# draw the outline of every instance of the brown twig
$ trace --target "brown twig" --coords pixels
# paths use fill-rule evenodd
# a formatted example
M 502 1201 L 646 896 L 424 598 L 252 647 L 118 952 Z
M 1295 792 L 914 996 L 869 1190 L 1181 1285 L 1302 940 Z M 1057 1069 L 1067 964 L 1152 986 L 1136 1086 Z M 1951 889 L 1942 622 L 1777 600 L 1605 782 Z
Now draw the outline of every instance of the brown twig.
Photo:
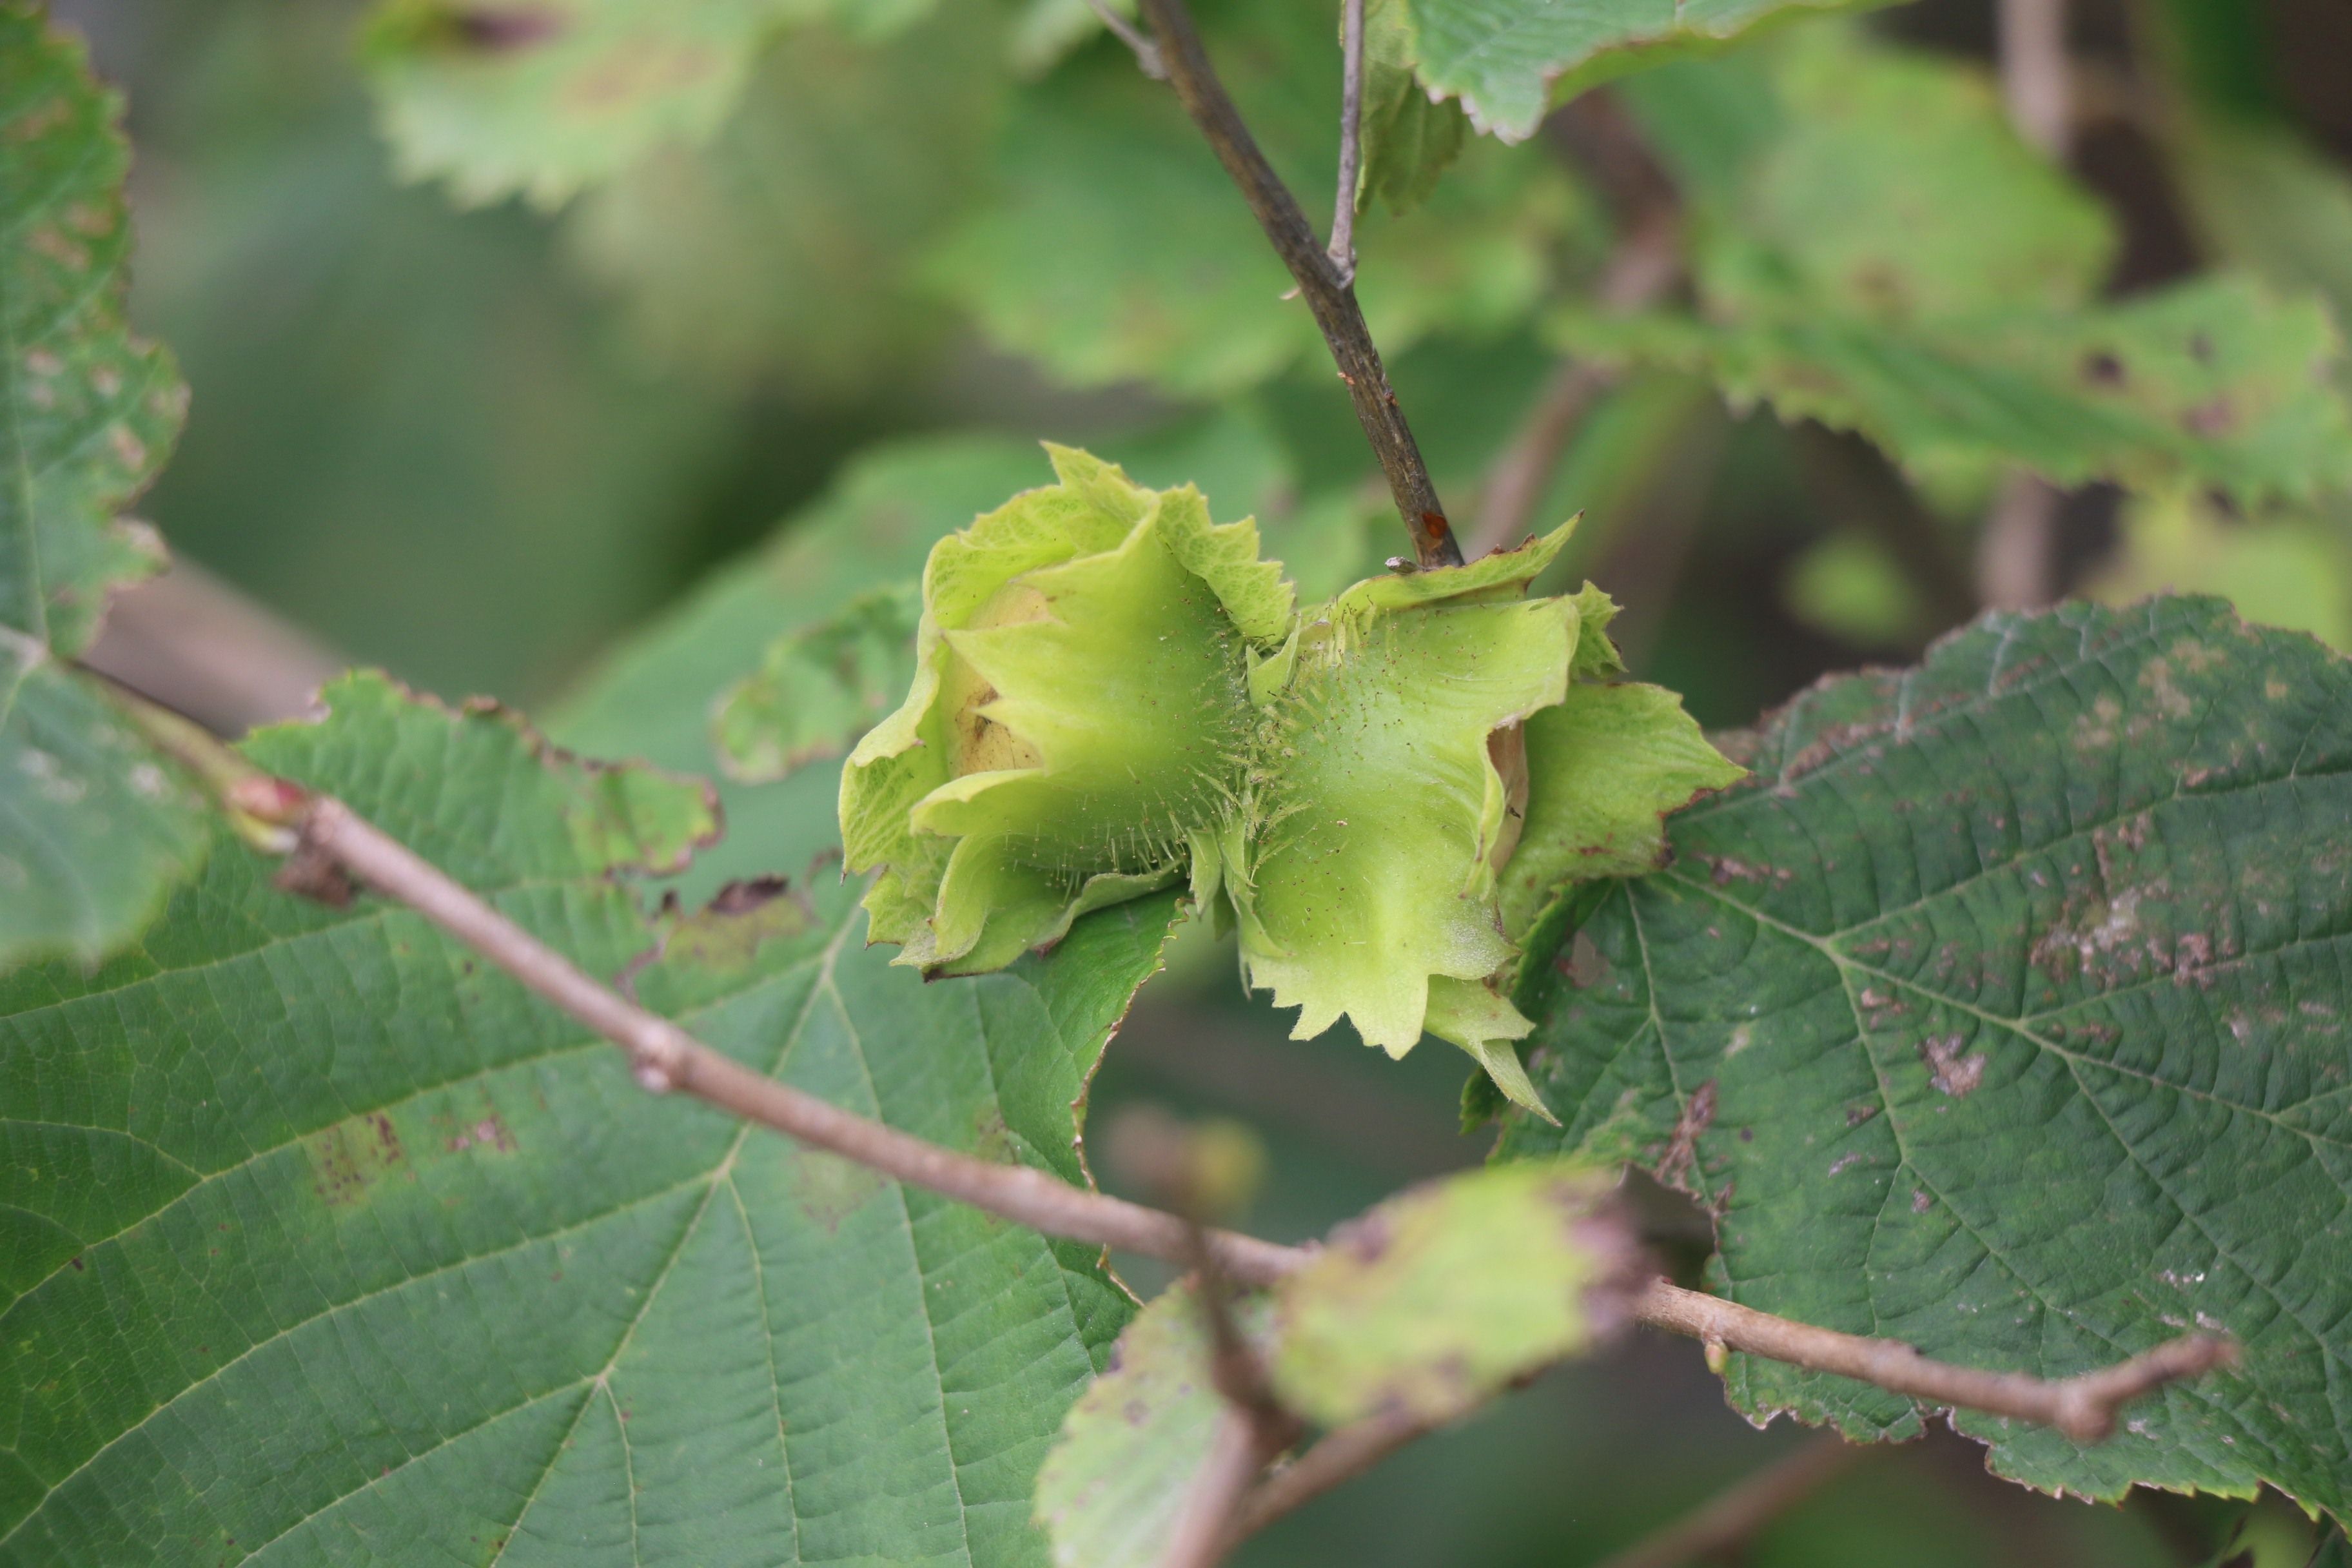
M 340 872 L 415 911 L 627 1055 L 647 1090 L 684 1092 L 887 1175 L 1057 1237 L 1207 1268 L 1207 1277 L 1270 1285 L 1307 1262 L 1312 1250 L 1197 1226 L 1184 1217 L 1066 1184 L 1038 1169 L 975 1159 L 853 1113 L 743 1067 L 593 979 L 340 801 L 268 774 L 190 721 L 122 690 L 119 698 L 152 740 L 204 782 L 256 847 Z M 1642 1291 L 1633 1311 L 1642 1321 L 1704 1342 L 1852 1378 L 1937 1404 L 2053 1426 L 2082 1443 L 2110 1432 L 2117 1407 L 2168 1383 L 2235 1363 L 2236 1348 L 2228 1341 L 2191 1334 L 2103 1370 L 2055 1381 L 1932 1362 L 1908 1345 L 1811 1327 L 1654 1279 Z M 1350 1439 L 1358 1453 L 1378 1450 L 1376 1432 Z
M 299 811 L 297 824 L 304 847 L 341 867 L 359 882 L 416 910 L 579 1022 L 627 1051 L 640 1084 L 651 1091 L 681 1091 L 897 1179 L 1007 1217 L 1050 1235 L 1180 1261 L 1192 1256 L 1195 1246 L 1188 1223 L 1171 1215 L 1071 1185 L 1042 1171 L 963 1155 L 848 1111 L 744 1067 L 588 976 L 435 868 L 331 796 L 313 795 Z M 1286 1273 L 1301 1259 L 1298 1250 L 1229 1232 L 1209 1232 L 1206 1245 L 1232 1277 L 1263 1284 Z
M 1349 284 L 1318 241 L 1297 202 L 1265 160 L 1216 75 L 1182 0 L 1141 0 L 1178 97 L 1240 190 L 1265 234 L 1297 281 L 1328 347 L 1423 567 L 1460 564 L 1463 554 Z
M 1232 1522 L 1265 1460 L 1255 1425 L 1245 1412 L 1229 1404 L 1223 1408 L 1213 1434 L 1209 1450 L 1196 1473 L 1173 1528 L 1158 1561 L 1158 1568 L 1215 1568 L 1239 1542 Z
M 81 657 L 83 663 L 195 719 L 218 733 L 238 735 L 252 727 L 314 713 L 319 688 L 348 665 L 305 631 L 184 559 L 174 561 L 163 574 L 119 591 L 110 600 L 100 635 Z
M 2018 468 L 2004 475 L 1978 541 L 1976 569 L 1978 596 L 1984 607 L 2017 611 L 2047 607 L 2057 595 L 2057 521 L 2064 496 L 2047 481 L 2029 470 Z
M 2000 0 L 1998 36 L 2000 74 L 2009 118 L 2019 134 L 2062 165 L 2072 153 L 2074 110 L 2071 65 L 2066 46 L 2066 0 Z M 2045 607 L 2057 593 L 2056 532 L 2063 494 L 2041 477 L 2020 468 L 2005 477 L 1980 535 L 1977 572 L 1979 597 L 1987 607 L 2015 610 Z
M 2000 80 L 2011 121 L 2020 134 L 2054 160 L 2063 161 L 2068 156 L 2074 126 L 2073 83 L 2066 42 L 2066 0 L 1999 0 L 1998 47 Z
M 2238 1354 L 2231 1342 L 2206 1335 L 2184 1335 L 2110 1367 L 2053 1382 L 2025 1373 L 1988 1372 L 1930 1360 L 1902 1342 L 1852 1335 L 1797 1322 L 1698 1292 L 1685 1290 L 1661 1279 L 1650 1284 L 1637 1304 L 1636 1314 L 1645 1322 L 1713 1344 L 1865 1382 L 1895 1393 L 1931 1402 L 2053 1426 L 2080 1444 L 2097 1442 L 2111 1434 L 2119 1407 L 2166 1384 L 2235 1363 Z
M 1364 76 L 1364 0 L 1342 0 L 1343 85 L 1338 177 L 1330 242 L 1326 251 L 1339 281 L 1344 286 L 1352 286 L 1356 266 L 1353 231 L 1361 167 L 1361 107 Z
M 1265 1466 L 1297 1439 L 1304 1426 L 1278 1401 L 1263 1362 L 1234 1320 L 1229 1283 L 1202 1229 L 1195 1226 L 1195 1297 L 1211 1341 L 1211 1379 L 1224 1405 L 1210 1454 L 1196 1475 L 1176 1528 L 1160 1560 L 1160 1568 L 1214 1568 L 1247 1533 L 1240 1525 L 1253 1483 Z
M 1269 1476 L 1245 1501 L 1238 1511 L 1234 1539 L 1244 1539 L 1319 1495 L 1363 1473 L 1435 1428 L 1433 1423 L 1405 1411 L 1393 1410 L 1338 1429 L 1323 1436 L 1298 1458 Z
M 1823 1484 L 1844 1472 L 1871 1450 L 1846 1443 L 1833 1435 L 1814 1440 L 1748 1476 L 1696 1510 L 1607 1559 L 1601 1568 L 1671 1568 L 1742 1545 L 1773 1520 Z

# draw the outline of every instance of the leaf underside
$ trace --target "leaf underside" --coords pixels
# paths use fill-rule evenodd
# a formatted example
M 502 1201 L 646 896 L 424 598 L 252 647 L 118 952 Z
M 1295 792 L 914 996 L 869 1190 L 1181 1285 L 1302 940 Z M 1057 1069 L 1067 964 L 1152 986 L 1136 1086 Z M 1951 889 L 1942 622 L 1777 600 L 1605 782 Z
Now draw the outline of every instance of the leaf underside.
M 1090 1253 L 880 1179 L 686 1100 L 648 1100 L 619 1057 L 404 910 L 369 900 L 330 911 L 272 890 L 267 864 L 226 841 L 140 947 L 97 970 L 23 969 L 0 984 L 0 1559 L 12 1564 L 483 1561 L 526 1563 L 1042 1562 L 1029 1485 L 1065 1407 L 1092 1376 L 1130 1309 Z M 343 797 L 528 927 L 744 1063 L 941 1143 L 1081 1180 L 1074 1109 L 1109 1028 L 1157 958 L 1171 904 L 1142 902 L 1085 921 L 1053 956 L 981 981 L 927 986 L 858 944 L 854 887 L 744 887 L 696 917 L 648 916 L 616 875 L 667 867 L 712 824 L 700 785 L 569 763 L 497 714 L 447 715 L 362 679 L 334 688 L 329 722 L 264 732 L 251 746 L 262 764 Z
M 2341 1518 L 2352 1510 L 2352 667 L 2305 637 L 2248 627 L 2214 599 L 1990 617 L 1939 646 L 1917 670 L 1832 679 L 1795 700 L 1762 735 L 1751 781 L 1676 818 L 1672 868 L 1608 893 L 1582 929 L 1595 960 L 1547 976 L 1530 1069 L 1563 1128 L 1513 1115 L 1501 1149 L 1511 1157 L 1569 1149 L 1636 1161 L 1702 1198 L 1717 1218 L 1714 1287 L 1740 1302 L 1822 1326 L 1901 1339 L 1934 1357 L 2057 1378 L 2113 1362 L 2196 1327 L 2235 1335 L 2246 1363 L 2135 1405 L 2111 1443 L 2084 1449 L 2055 1432 L 1963 1413 L 2000 1473 L 2036 1486 L 2111 1499 L 2135 1481 L 2245 1495 L 2264 1480 Z M 1740 1356 L 1729 1376 L 1734 1402 L 1757 1419 L 1783 1409 L 1864 1437 L 1916 1434 L 1922 1414 L 1908 1401 L 1852 1383 Z

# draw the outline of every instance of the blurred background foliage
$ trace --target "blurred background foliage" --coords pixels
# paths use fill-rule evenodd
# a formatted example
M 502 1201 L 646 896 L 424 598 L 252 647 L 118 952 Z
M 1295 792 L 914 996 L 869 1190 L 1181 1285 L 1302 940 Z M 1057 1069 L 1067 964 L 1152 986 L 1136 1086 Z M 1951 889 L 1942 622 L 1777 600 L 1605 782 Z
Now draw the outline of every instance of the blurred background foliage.
M 129 98 L 138 228 L 134 319 L 179 353 L 194 395 L 182 447 L 142 507 L 176 552 L 264 609 L 210 632 L 279 658 L 285 627 L 441 694 L 496 693 L 541 713 L 566 743 L 712 773 L 711 710 L 786 633 L 914 572 L 933 538 L 1046 475 L 1038 437 L 1087 445 L 1154 485 L 1198 481 L 1221 518 L 1254 512 L 1310 595 L 1376 569 L 1403 537 L 1307 315 L 1234 192 L 1178 110 L 1074 0 L 760 0 L 478 7 L 436 0 L 57 0 Z M 1560 574 L 1610 589 L 1634 673 L 1675 687 L 1705 723 L 1741 726 L 1825 670 L 1907 656 L 2018 585 L 2016 519 L 2029 521 L 2024 596 L 2219 591 L 2248 615 L 2352 647 L 2352 371 L 2336 345 L 2352 304 L 2352 15 L 2342 0 L 2074 0 L 2070 118 L 2041 148 L 2013 130 L 1996 82 L 1994 0 L 1914 0 L 1628 75 L 1508 146 L 1374 81 L 1392 161 L 1361 221 L 1360 290 L 1437 481 L 1465 531 L 1586 514 Z M 1251 1563 L 1592 1563 L 1806 1437 L 1738 1422 L 1690 1347 L 1647 1342 L 1606 1363 L 1570 1369 L 1252 1543 Z M 1146 995 L 1096 1090 L 1097 1116 L 1139 1098 L 1250 1121 L 1272 1152 L 1254 1225 L 1283 1237 L 1313 1235 L 1409 1180 L 1481 1157 L 1455 1128 L 1456 1060 L 1431 1050 L 1392 1066 L 1337 1037 L 1294 1046 L 1197 931 Z M 1949 1437 L 1867 1458 L 1757 1540 L 1751 1563 L 2186 1563 L 2210 1561 L 2242 1509 L 2142 1493 L 2118 1510 L 2041 1499 L 1994 1481 Z M 1269 154 L 1315 212 L 1333 184 L 1338 74 L 1328 0 L 1200 0 L 1213 47 Z M 680 889 L 807 863 L 834 841 L 831 766 L 724 784 L 733 832 Z M 2300 1521 L 2272 1499 L 2235 1562 L 2299 1563 Z M 1695 1267 L 1704 1226 L 1653 1194 L 1661 1248 Z M 1667 212 L 1664 273 L 1619 286 Z M 1534 452 L 1518 515 L 1495 503 L 1505 469 Z

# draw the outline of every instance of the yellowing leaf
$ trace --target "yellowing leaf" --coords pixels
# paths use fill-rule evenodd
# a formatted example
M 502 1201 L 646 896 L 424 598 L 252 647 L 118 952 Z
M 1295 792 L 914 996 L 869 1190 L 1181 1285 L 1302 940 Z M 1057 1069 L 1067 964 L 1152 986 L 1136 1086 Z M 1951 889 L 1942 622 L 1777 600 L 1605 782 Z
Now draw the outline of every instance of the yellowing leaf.
M 1627 1232 L 1600 1211 L 1614 1178 L 1590 1166 L 1562 1160 L 1496 1166 L 1437 1181 L 1391 1199 L 1339 1229 L 1309 1262 L 1277 1285 L 1271 1373 L 1279 1398 L 1311 1421 L 1331 1426 L 1393 1412 L 1436 1423 L 1465 1414 L 1524 1373 L 1578 1352 L 1629 1321 L 1627 1291 L 1636 1254 Z

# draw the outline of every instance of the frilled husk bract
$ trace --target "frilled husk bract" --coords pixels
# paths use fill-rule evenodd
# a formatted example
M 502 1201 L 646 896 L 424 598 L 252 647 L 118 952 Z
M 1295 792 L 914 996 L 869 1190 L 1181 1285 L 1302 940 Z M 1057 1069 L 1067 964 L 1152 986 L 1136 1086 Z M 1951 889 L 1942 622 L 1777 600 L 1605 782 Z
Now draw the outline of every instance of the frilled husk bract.
M 900 960 L 937 975 L 988 972 L 1060 937 L 1081 913 L 1182 881 L 1202 910 L 1221 901 L 1236 922 L 1246 979 L 1299 1011 L 1296 1037 L 1318 1035 L 1346 1016 L 1367 1041 L 1400 1056 L 1429 1030 L 1470 1050 L 1514 1100 L 1536 1102 L 1511 1042 L 1533 1027 L 1496 988 L 1525 921 L 1506 921 L 1503 894 L 1526 906 L 1538 893 L 1512 867 L 1570 864 L 1595 818 L 1561 805 L 1526 768 L 1559 748 L 1518 727 L 1564 704 L 1577 678 L 1614 672 L 1602 595 L 1526 599 L 1526 587 L 1556 556 L 1570 531 L 1459 567 L 1381 576 L 1300 611 L 1277 563 L 1260 562 L 1255 523 L 1216 524 L 1192 487 L 1155 492 L 1087 454 L 1051 447 L 1060 483 L 1024 494 L 935 547 L 926 570 L 915 681 L 904 705 L 861 741 L 844 773 L 840 808 L 850 869 L 880 872 L 866 900 L 872 940 L 903 944 Z M 1608 795 L 1597 819 L 1638 850 L 1620 808 L 1633 800 L 1655 846 L 1657 811 L 1639 787 Z M 1684 731 L 1722 769 L 1668 695 L 1669 717 L 1649 700 L 1629 721 Z M 1539 801 L 1545 841 L 1526 837 Z M 1665 787 L 1689 798 L 1670 759 Z

